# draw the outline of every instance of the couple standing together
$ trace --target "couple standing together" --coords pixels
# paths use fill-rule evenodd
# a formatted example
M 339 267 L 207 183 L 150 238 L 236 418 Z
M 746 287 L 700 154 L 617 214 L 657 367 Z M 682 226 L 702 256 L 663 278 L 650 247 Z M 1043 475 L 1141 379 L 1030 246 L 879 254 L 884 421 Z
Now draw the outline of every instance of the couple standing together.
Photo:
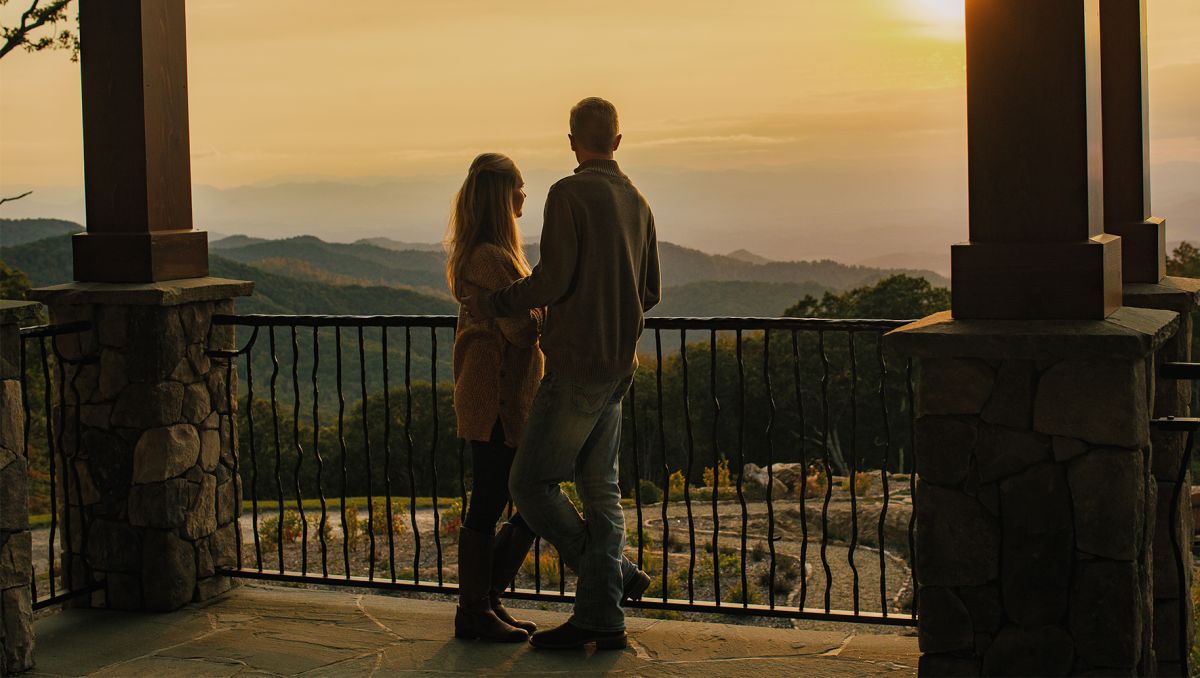
M 586 98 L 571 109 L 569 141 L 579 163 L 573 174 L 555 183 L 547 194 L 539 264 L 531 270 L 524 255 L 517 225 L 525 198 L 521 174 L 511 159 L 495 153 L 477 156 L 455 200 L 447 241 L 449 285 L 461 304 L 454 350 L 455 402 L 459 435 L 472 443 L 473 491 L 459 541 L 459 602 L 455 622 L 455 637 L 512 642 L 527 640 L 541 648 L 571 648 L 594 642 L 602 650 L 626 647 L 623 600 L 641 598 L 651 579 L 623 555 L 625 535 L 617 472 L 622 404 L 637 365 L 635 349 L 644 325 L 644 315 L 660 298 L 659 258 L 653 218 L 645 199 L 612 159 L 621 139 L 615 106 L 601 98 Z M 536 633 L 535 623 L 514 619 L 500 603 L 499 593 L 512 582 L 537 534 L 550 542 L 578 578 L 574 614 L 562 627 Z M 582 516 L 560 489 L 560 482 L 574 480 L 583 510 Z M 518 511 L 496 531 L 496 525 L 510 496 Z

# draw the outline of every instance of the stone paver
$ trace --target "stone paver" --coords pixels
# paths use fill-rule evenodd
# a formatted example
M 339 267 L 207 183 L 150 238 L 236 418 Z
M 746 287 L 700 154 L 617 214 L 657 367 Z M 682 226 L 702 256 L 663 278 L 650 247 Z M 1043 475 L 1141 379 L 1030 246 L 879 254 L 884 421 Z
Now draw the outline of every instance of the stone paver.
M 159 615 L 93 610 L 68 610 L 39 619 L 35 626 L 38 637 L 37 666 L 30 676 L 77 676 L 181 675 L 212 676 L 257 675 L 550 675 L 727 676 L 752 675 L 863 676 L 916 674 L 918 651 L 915 637 L 852 635 L 840 632 L 795 630 L 629 618 L 630 648 L 617 652 L 576 651 L 542 652 L 525 645 L 496 645 L 452 640 L 453 606 L 449 603 L 357 593 L 284 588 L 256 584 L 244 586 L 210 602 Z M 566 620 L 562 613 L 524 609 L 521 613 L 546 628 Z

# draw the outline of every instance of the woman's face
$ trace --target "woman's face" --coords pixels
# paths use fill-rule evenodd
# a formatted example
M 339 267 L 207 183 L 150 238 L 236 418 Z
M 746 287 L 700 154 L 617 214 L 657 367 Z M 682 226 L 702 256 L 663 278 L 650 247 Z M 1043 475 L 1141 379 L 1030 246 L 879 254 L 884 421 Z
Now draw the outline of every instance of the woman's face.
M 524 190 L 524 182 L 519 174 L 517 184 L 513 194 L 513 210 L 514 216 L 518 218 L 522 216 L 523 205 L 526 197 L 526 194 Z

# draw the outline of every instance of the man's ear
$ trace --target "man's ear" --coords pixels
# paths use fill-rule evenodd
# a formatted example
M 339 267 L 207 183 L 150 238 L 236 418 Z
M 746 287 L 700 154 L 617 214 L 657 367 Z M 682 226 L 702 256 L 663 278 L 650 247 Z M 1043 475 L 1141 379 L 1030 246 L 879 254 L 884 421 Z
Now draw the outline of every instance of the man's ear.
M 576 142 L 572 134 L 568 134 L 568 138 L 571 151 L 576 151 L 577 150 L 576 146 Z
M 622 135 L 618 134 L 614 139 L 612 147 L 612 151 L 616 151 L 618 148 L 622 139 Z

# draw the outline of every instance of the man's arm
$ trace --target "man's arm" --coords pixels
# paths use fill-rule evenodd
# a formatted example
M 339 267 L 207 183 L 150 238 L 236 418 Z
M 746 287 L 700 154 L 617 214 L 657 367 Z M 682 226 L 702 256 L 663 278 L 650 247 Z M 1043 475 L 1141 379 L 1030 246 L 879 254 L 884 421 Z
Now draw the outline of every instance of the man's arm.
M 541 254 L 539 262 L 530 275 L 494 292 L 480 294 L 474 305 L 483 317 L 502 317 L 519 315 L 530 309 L 549 306 L 565 296 L 572 284 L 576 268 L 578 249 L 578 236 L 574 217 L 567 197 L 553 187 L 547 197 L 540 250 Z
M 659 253 L 653 215 L 649 216 L 648 241 L 645 256 L 645 289 L 642 301 L 644 313 L 649 311 L 658 304 L 661 299 L 661 279 Z

